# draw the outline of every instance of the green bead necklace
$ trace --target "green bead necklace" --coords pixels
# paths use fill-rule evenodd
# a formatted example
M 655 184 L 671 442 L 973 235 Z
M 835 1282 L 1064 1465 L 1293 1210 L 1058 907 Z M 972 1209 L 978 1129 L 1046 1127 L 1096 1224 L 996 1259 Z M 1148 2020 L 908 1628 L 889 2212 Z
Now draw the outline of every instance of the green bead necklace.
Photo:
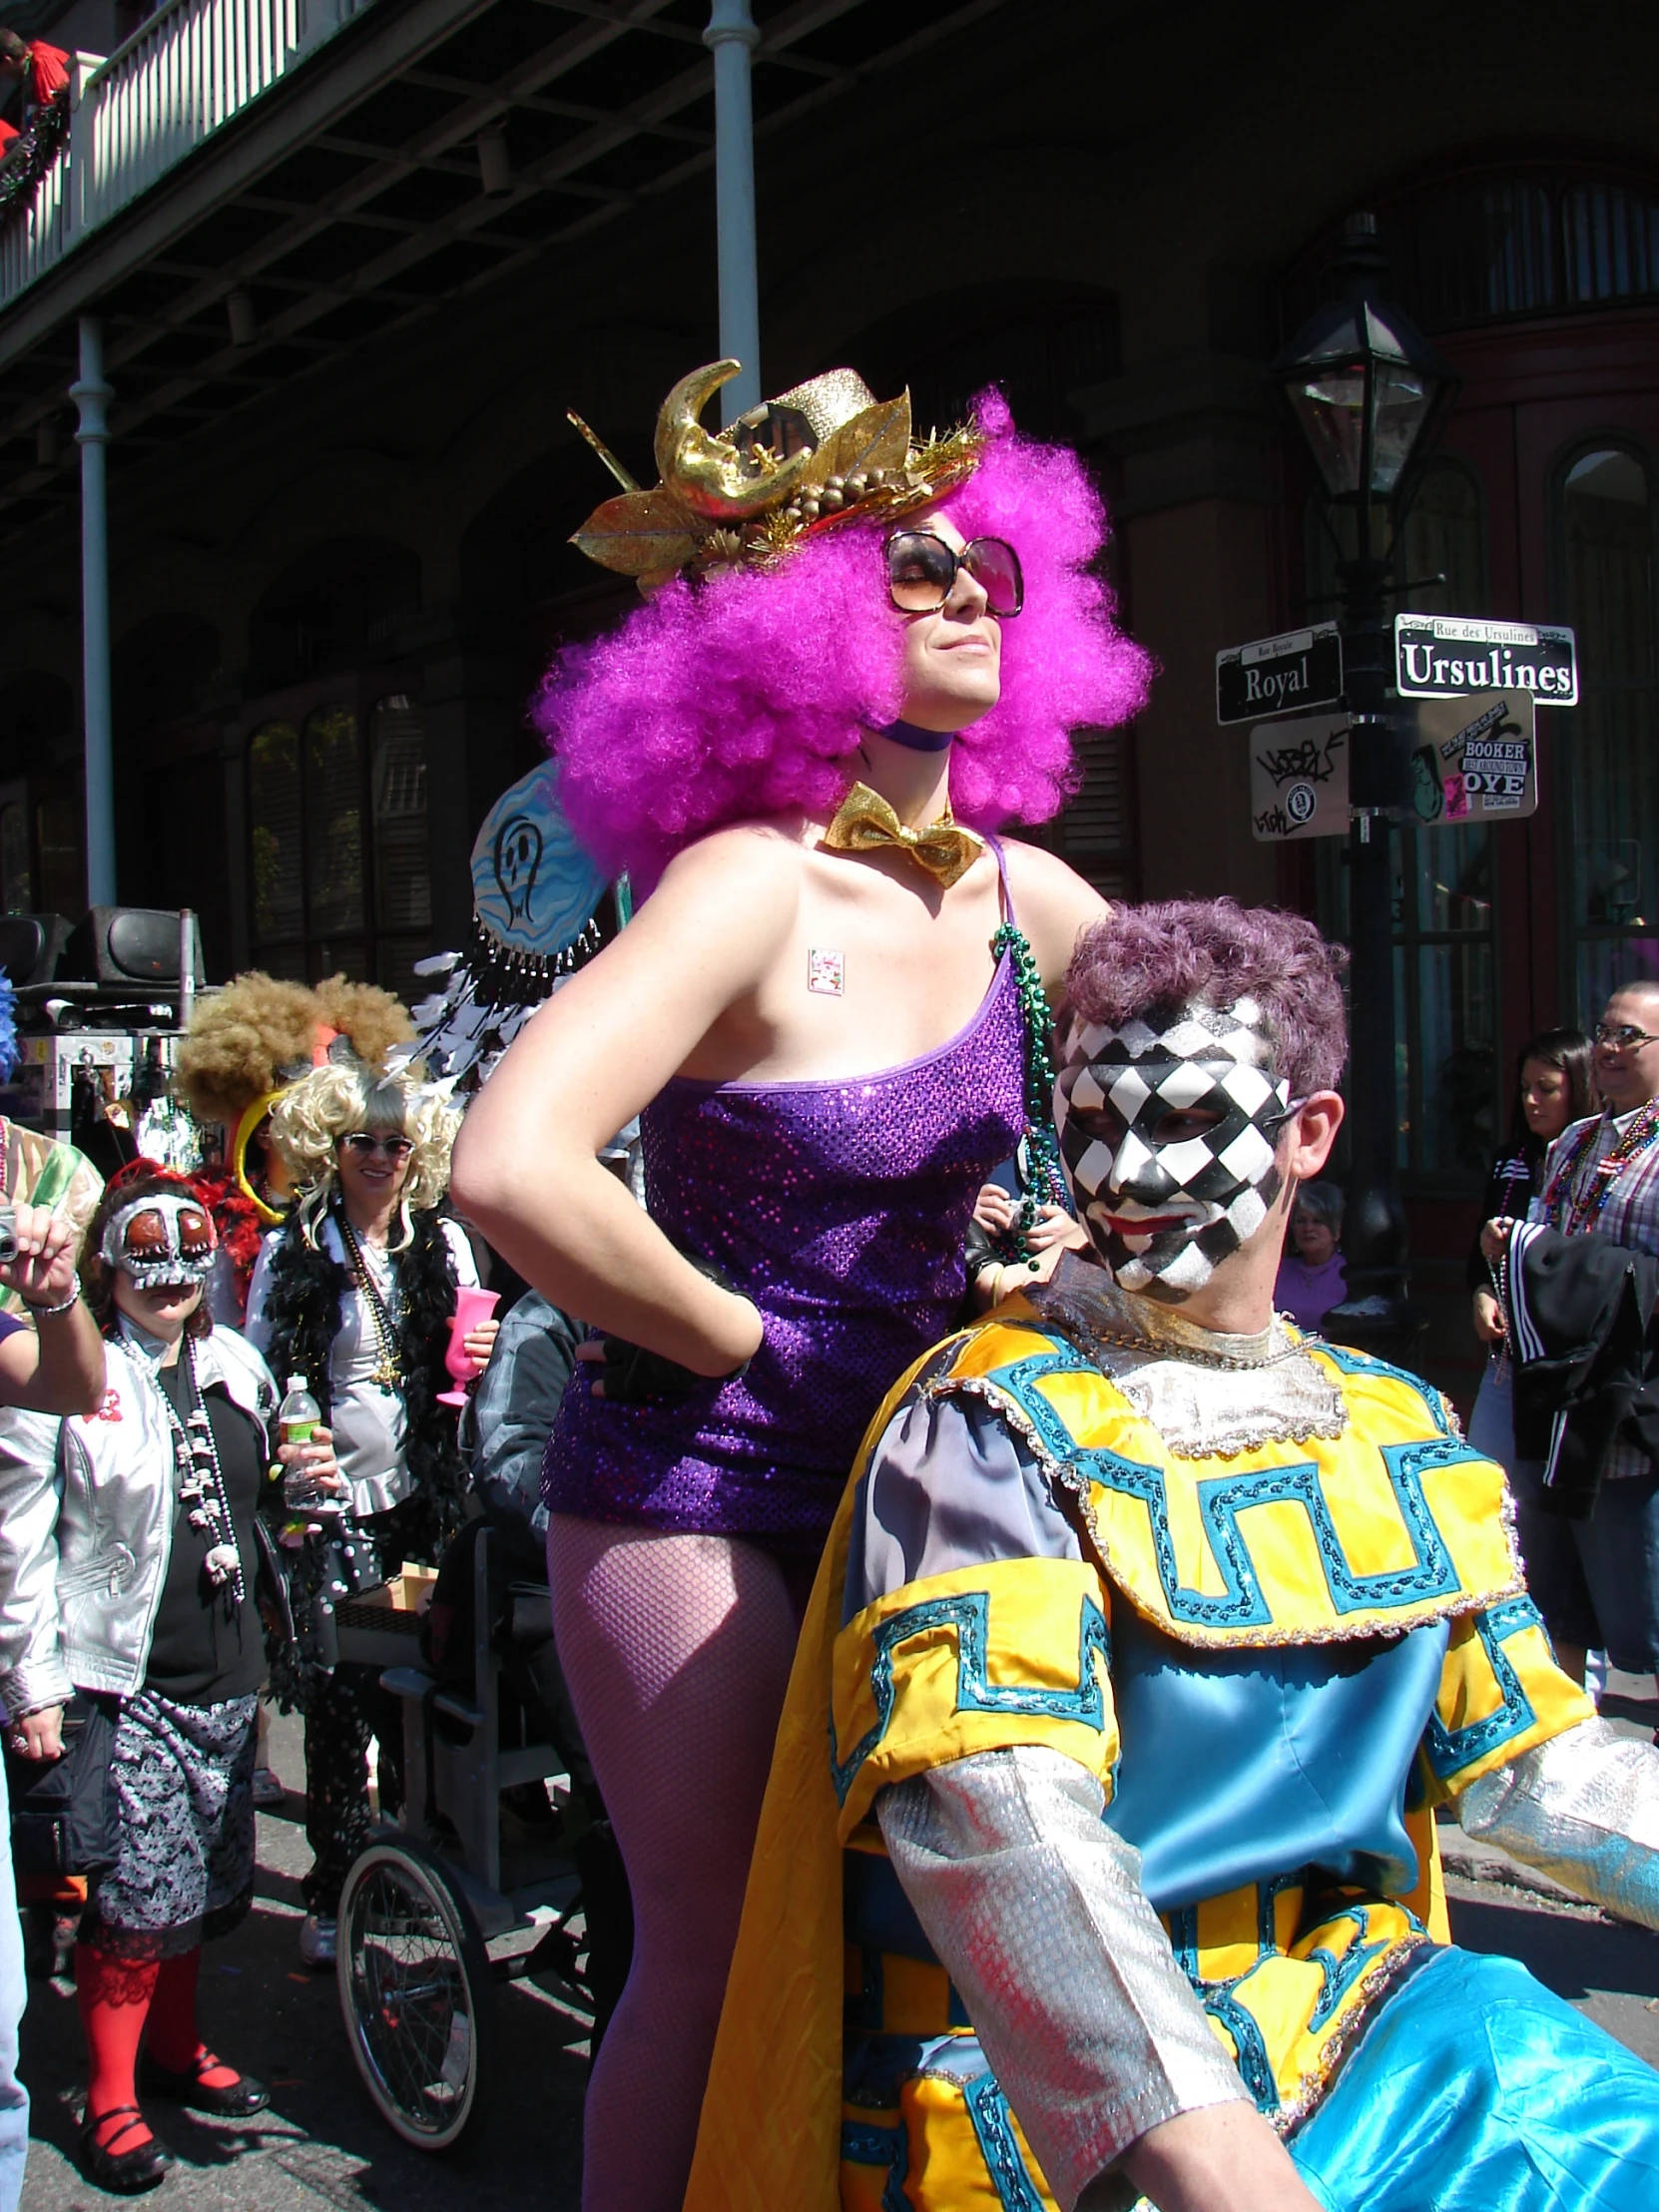
M 1024 1077 L 1025 1147 L 1028 1173 L 1016 1225 L 1008 1235 L 1015 1257 L 1034 1267 L 1029 1240 L 1041 1204 L 1053 1202 L 1075 1213 L 1063 1170 L 1052 1115 L 1052 1098 L 1056 1073 L 1050 1049 L 1053 1021 L 1043 982 L 1028 938 L 1013 922 L 1002 923 L 991 940 L 992 953 L 999 961 L 1005 952 L 1011 961 L 1024 1035 Z

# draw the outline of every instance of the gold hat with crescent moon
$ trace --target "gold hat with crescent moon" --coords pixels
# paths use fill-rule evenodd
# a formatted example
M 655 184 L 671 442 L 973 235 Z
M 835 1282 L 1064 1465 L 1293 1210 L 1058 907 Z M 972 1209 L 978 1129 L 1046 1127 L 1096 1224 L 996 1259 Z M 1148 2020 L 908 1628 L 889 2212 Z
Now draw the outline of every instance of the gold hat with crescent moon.
M 699 417 L 712 396 L 740 372 L 740 362 L 728 358 L 696 369 L 677 383 L 660 410 L 653 449 L 661 482 L 653 489 L 641 488 L 578 415 L 569 417 L 626 489 L 597 508 L 570 541 L 597 564 L 636 578 L 646 590 L 680 572 L 705 574 L 738 567 L 771 567 L 812 536 L 853 521 L 896 519 L 932 504 L 971 476 L 989 440 L 972 426 L 914 439 L 908 391 L 883 403 L 851 369 L 832 369 L 747 411 L 720 434 L 706 431 Z

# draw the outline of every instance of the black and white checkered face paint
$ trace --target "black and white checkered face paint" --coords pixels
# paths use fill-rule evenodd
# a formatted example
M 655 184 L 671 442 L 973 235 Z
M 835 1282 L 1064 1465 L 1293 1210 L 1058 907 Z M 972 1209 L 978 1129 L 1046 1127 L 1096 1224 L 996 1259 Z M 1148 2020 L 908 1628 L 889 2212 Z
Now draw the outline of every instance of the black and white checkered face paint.
M 1289 1083 L 1271 1075 L 1273 1048 L 1258 1003 L 1246 997 L 1226 1011 L 1197 1003 L 1153 1009 L 1118 1026 L 1081 1024 L 1056 1082 L 1055 1119 L 1065 1166 L 1093 1243 L 1121 1288 L 1174 1304 L 1188 1297 L 1261 1226 L 1282 1185 L 1274 1153 L 1289 1101 Z

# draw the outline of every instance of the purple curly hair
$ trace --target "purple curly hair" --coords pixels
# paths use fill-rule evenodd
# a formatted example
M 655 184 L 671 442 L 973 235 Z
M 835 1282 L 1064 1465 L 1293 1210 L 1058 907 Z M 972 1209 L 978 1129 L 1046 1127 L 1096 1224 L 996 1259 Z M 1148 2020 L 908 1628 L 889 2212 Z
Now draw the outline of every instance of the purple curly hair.
M 703 833 L 738 821 L 798 810 L 831 814 L 849 783 L 844 757 L 858 746 L 861 725 L 882 728 L 902 715 L 901 631 L 888 602 L 877 549 L 885 530 L 874 524 L 826 533 L 772 572 L 738 571 L 694 586 L 678 579 L 595 643 L 564 648 L 542 686 L 534 717 L 560 764 L 560 799 L 578 838 L 601 863 L 649 890 L 675 853 Z M 1087 567 L 1106 541 L 1108 522 L 1099 495 L 1075 452 L 1020 438 L 999 392 L 977 399 L 974 416 L 993 441 L 972 478 L 939 504 L 964 535 L 1003 535 L 1018 548 L 1026 580 L 1025 612 L 1004 628 L 999 705 L 959 737 L 951 758 L 951 799 L 956 818 L 978 829 L 1049 819 L 1075 787 L 1070 731 L 1122 722 L 1144 705 L 1152 661 L 1114 625 L 1112 593 Z
M 1267 907 L 1245 908 L 1226 897 L 1213 900 L 1174 900 L 1119 907 L 1081 937 L 1066 978 L 1065 1008 L 1089 1021 L 1115 1025 L 1150 1009 L 1194 1002 L 1227 1009 L 1247 995 L 1258 1002 L 1275 1045 L 1275 1071 L 1287 1079 L 1296 1098 L 1336 1086 L 1347 1055 L 1347 1029 L 1341 980 L 1348 963 L 1347 950 L 1324 939 L 1314 924 L 1302 916 Z

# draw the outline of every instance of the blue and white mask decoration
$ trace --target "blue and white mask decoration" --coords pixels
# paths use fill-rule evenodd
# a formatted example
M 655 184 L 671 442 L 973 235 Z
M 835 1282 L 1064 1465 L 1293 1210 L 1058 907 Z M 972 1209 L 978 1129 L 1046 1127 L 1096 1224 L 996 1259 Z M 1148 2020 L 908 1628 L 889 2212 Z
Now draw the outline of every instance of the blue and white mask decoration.
M 1055 1085 L 1055 1119 L 1063 1160 L 1094 1247 L 1123 1290 L 1176 1304 L 1207 1283 L 1216 1268 L 1260 1228 L 1283 1184 L 1276 1161 L 1277 1135 L 1292 1110 L 1287 1082 L 1273 1074 L 1274 1047 L 1258 1003 L 1246 996 L 1228 1010 L 1197 1003 L 1151 1009 L 1118 1025 L 1078 1023 Z

